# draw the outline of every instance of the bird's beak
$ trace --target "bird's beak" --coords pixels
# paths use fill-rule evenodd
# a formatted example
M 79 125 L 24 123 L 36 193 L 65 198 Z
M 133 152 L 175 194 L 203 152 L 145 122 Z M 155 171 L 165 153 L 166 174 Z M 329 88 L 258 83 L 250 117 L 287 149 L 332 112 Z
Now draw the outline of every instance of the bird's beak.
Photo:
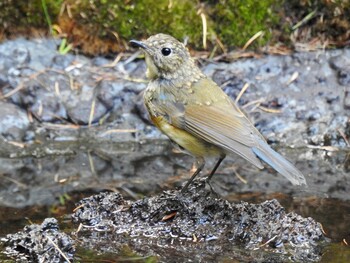
M 148 47 L 144 42 L 135 40 L 131 40 L 130 42 L 133 46 L 143 48 L 141 49 L 147 50 L 148 48 Z

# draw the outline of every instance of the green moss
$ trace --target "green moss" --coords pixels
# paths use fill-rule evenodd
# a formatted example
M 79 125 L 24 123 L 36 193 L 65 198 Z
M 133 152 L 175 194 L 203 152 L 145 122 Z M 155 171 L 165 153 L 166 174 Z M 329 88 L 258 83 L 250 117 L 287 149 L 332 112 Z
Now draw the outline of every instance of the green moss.
M 48 31 L 51 19 L 52 24 L 58 24 L 67 35 L 67 39 L 90 54 L 119 51 L 124 48 L 127 41 L 134 38 L 141 39 L 160 32 L 170 34 L 181 40 L 188 36 L 190 46 L 196 49 L 202 49 L 202 21 L 198 9 L 205 13 L 207 19 L 209 35 L 208 39 L 209 49 L 216 45 L 216 37 L 221 40 L 226 48 L 242 47 L 253 35 L 260 31 L 264 31 L 264 35 L 255 41 L 250 48 L 255 48 L 281 41 L 285 44 L 293 45 L 290 37 L 293 32 L 294 40 L 306 42 L 318 37 L 329 40 L 329 43 L 347 43 L 350 24 L 350 0 L 244 0 L 157 0 L 83 0 L 79 1 L 71 0 L 0 0 L 0 22 L 3 26 L 0 30 L 0 37 L 21 34 L 29 35 L 32 29 L 44 29 Z M 114 33 L 119 36 L 119 48 L 115 48 L 116 44 Z M 309 20 L 303 21 L 309 14 L 314 14 Z M 42 3 L 46 4 L 47 10 L 45 15 Z M 297 29 L 293 29 L 293 25 L 298 25 Z M 63 15 L 59 16 L 62 8 Z
M 279 1 L 273 0 L 267 0 L 263 1 L 255 0 L 248 0 L 244 1 L 236 0 L 220 0 L 215 5 L 211 5 L 210 11 L 215 27 L 215 31 L 224 43 L 225 43 L 231 47 L 236 46 L 242 46 L 256 33 L 260 31 L 264 31 L 264 36 L 255 41 L 255 45 L 264 45 L 270 39 L 271 35 L 270 29 L 275 27 L 279 20 L 279 17 L 275 10 L 280 7 Z
M 59 13 L 63 0 L 33 0 L 29 1 L 21 0 L 2 0 L 0 3 L 0 24 L 4 25 L 4 30 L 11 29 L 11 27 L 26 27 L 30 26 L 32 27 L 41 28 L 48 27 L 47 21 L 44 15 L 42 5 L 42 1 L 45 1 L 47 3 L 47 7 L 49 14 L 52 14 L 55 19 Z
M 101 25 L 92 29 L 103 37 L 113 37 L 109 31 L 117 32 L 121 38 L 126 39 L 146 37 L 159 32 L 167 33 L 172 35 L 179 39 L 183 39 L 185 36 L 189 37 L 189 42 L 192 47 L 197 48 L 202 48 L 202 22 L 197 10 L 201 7 L 206 13 L 209 26 L 209 31 L 218 36 L 226 45 L 231 47 L 244 45 L 254 34 L 261 30 L 265 32 L 264 36 L 256 41 L 256 45 L 263 45 L 270 39 L 271 35 L 269 28 L 275 26 L 278 20 L 278 16 L 273 10 L 278 6 L 279 1 L 273 0 L 264 0 L 266 1 L 252 0 L 243 1 L 235 0 L 207 1 L 203 1 L 201 6 L 194 0 L 162 0 L 156 1 L 152 0 L 136 1 L 113 0 L 109 1 L 103 0 L 93 0 L 89 1 L 83 1 L 75 5 L 75 16 L 81 23 L 88 24 Z
M 161 0 L 157 1 L 151 0 L 138 1 L 112 0 L 108 1 L 104 0 L 92 0 L 88 1 L 82 1 L 75 5 L 74 12 L 76 19 L 81 23 L 98 25 L 94 30 L 103 37 L 114 36 L 109 32 L 113 31 L 117 33 L 121 38 L 126 39 L 147 37 L 153 34 L 161 32 L 170 34 L 182 40 L 186 36 L 190 36 L 190 43 L 195 44 L 201 40 L 202 28 L 201 19 L 197 12 L 197 5 L 196 1 L 188 0 L 176 0 L 172 1 L 166 0 Z

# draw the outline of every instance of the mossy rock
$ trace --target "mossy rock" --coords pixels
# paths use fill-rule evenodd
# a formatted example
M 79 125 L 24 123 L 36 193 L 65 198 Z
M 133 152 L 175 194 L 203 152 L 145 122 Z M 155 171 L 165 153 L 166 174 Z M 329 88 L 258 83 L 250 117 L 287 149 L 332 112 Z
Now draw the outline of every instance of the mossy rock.
M 21 35 L 34 36 L 38 35 L 35 31 L 48 32 L 52 25 L 57 25 L 61 32 L 74 47 L 79 48 L 84 52 L 94 55 L 100 53 L 104 54 L 121 51 L 129 48 L 128 43 L 129 39 L 141 39 L 160 32 L 170 34 L 181 40 L 188 39 L 189 46 L 198 50 L 203 49 L 203 33 L 201 13 L 205 15 L 208 27 L 207 50 L 212 50 L 215 45 L 222 44 L 227 49 L 242 47 L 256 32 L 263 31 L 263 35 L 254 41 L 250 48 L 256 48 L 281 42 L 293 48 L 293 41 L 307 42 L 317 37 L 326 42 L 340 46 L 349 42 L 350 14 L 350 0 L 337 0 L 333 1 L 321 0 L 310 1 L 304 0 L 248 0 L 244 1 L 234 0 L 203 1 L 197 0 L 160 0 L 156 1 L 148 0 L 139 1 L 133 0 L 34 0 L 30 1 L 20 0 L 2 0 L 0 4 L 0 22 L 3 26 L 0 30 L 0 39 Z M 315 14 L 311 18 L 304 22 L 296 29 L 291 28 L 311 13 Z
M 104 39 L 116 42 L 116 37 L 122 47 L 124 46 L 123 40 L 129 40 L 133 38 L 144 38 L 160 32 L 170 34 L 182 41 L 185 37 L 189 37 L 190 43 L 197 47 L 196 43 L 201 42 L 202 28 L 201 18 L 197 13 L 198 8 L 196 1 L 188 0 L 176 1 L 163 0 L 155 1 L 151 0 L 135 1 L 116 0 L 112 1 L 102 0 L 80 1 L 68 1 L 71 5 L 71 10 L 75 23 L 82 25 L 89 33 Z

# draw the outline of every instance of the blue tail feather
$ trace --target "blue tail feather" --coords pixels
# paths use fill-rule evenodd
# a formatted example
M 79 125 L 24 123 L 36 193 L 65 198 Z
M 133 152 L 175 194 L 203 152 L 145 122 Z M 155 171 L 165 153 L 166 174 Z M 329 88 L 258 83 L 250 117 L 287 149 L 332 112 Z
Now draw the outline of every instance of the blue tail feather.
M 262 160 L 268 164 L 278 172 L 284 176 L 289 180 L 290 180 L 292 184 L 297 185 L 306 185 L 306 180 L 302 173 L 292 164 L 288 161 L 281 155 L 275 151 L 265 142 L 259 138 L 257 143 L 259 143 L 257 147 L 252 147 L 253 152 Z

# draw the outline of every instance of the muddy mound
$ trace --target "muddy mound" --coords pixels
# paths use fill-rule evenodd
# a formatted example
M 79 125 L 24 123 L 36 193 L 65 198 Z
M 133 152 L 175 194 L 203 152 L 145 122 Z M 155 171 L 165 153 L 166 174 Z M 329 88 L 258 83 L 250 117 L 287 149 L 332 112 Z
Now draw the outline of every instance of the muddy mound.
M 7 237 L 1 240 L 6 247 L 4 253 L 9 256 L 16 259 L 16 262 L 67 262 L 68 260 L 72 260 L 75 253 L 74 243 L 73 239 L 66 234 L 60 232 L 57 220 L 53 218 L 48 218 L 40 225 L 35 224 L 26 226 L 23 230 L 17 233 L 7 235 Z
M 196 181 L 187 193 L 182 194 L 176 191 L 163 192 L 161 195 L 133 202 L 125 201 L 119 193 L 103 193 L 81 200 L 73 216 L 73 221 L 83 225 L 78 235 L 83 234 L 83 242 L 90 246 L 104 247 L 104 252 L 110 250 L 114 251 L 127 242 L 131 248 L 142 254 L 146 252 L 145 247 L 151 245 L 153 253 L 163 258 L 168 257 L 163 247 L 171 247 L 174 253 L 190 258 L 194 249 L 204 249 L 203 253 L 197 253 L 198 259 L 217 256 L 223 253 L 228 257 L 235 247 L 244 248 L 246 254 L 253 255 L 258 249 L 269 253 L 262 257 L 273 257 L 280 253 L 285 257 L 300 261 L 318 260 L 320 256 L 319 241 L 324 240 L 321 225 L 311 218 L 305 218 L 295 213 L 287 213 L 277 200 L 272 200 L 257 204 L 242 202 L 235 204 L 231 204 L 227 201 L 216 197 L 210 190 L 206 189 L 204 181 Z M 208 251 L 205 247 L 216 246 Z M 113 247 L 107 244 L 113 242 Z

